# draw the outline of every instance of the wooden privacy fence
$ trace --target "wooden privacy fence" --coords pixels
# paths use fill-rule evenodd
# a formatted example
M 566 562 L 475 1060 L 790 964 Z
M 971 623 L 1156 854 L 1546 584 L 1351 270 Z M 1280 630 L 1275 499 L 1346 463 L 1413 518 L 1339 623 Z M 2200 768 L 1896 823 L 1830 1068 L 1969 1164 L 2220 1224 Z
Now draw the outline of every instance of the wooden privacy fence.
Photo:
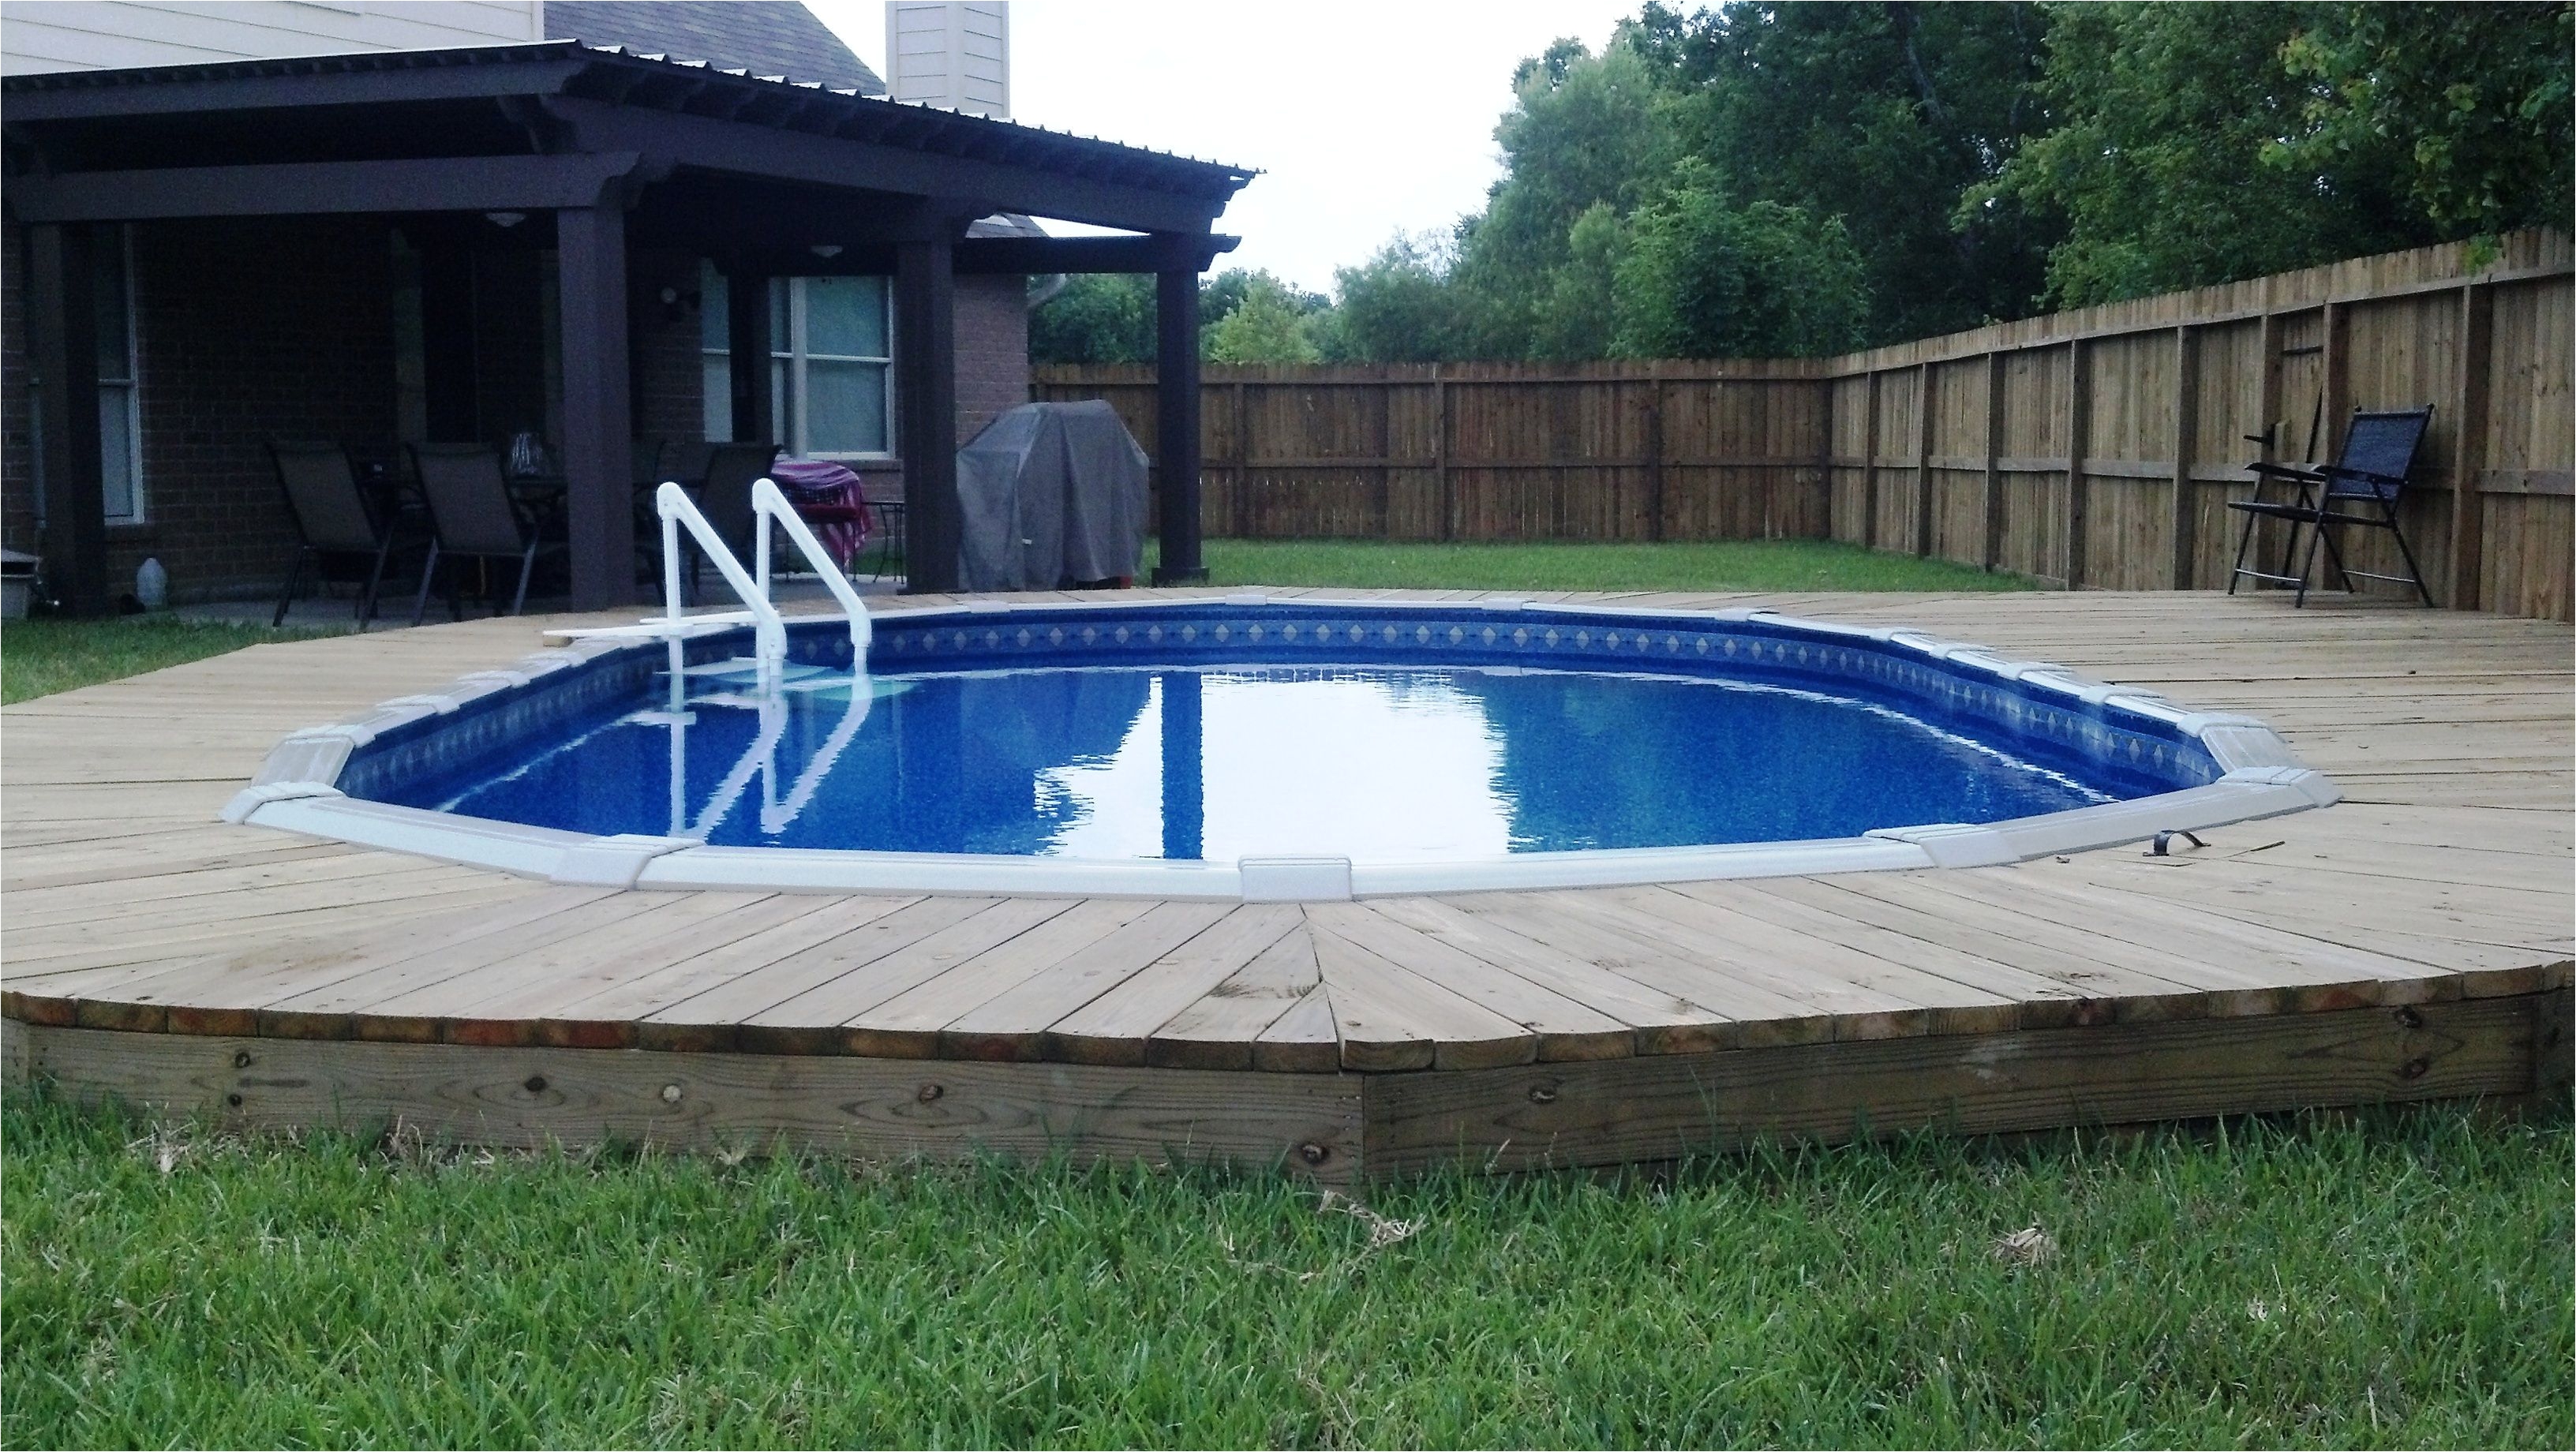
M 1828 360 L 1292 367 L 1211 365 L 1203 378 L 1205 522 L 1209 535 L 1433 540 L 1833 538 L 2032 575 L 2069 588 L 2225 588 L 2241 521 L 2224 503 L 2250 492 L 2249 459 L 2330 460 L 2352 408 L 2436 407 L 2402 519 L 2439 603 L 2568 620 L 2576 542 L 2576 399 L 2570 396 L 2576 289 L 2567 234 L 2534 230 L 2505 237 L 2500 254 L 2474 270 L 2459 243 L 2003 324 Z M 1154 438 L 1152 370 L 1141 368 L 1038 369 L 1036 397 L 1109 399 L 1141 440 Z M 2397 562 L 2385 532 L 2348 531 L 2353 565 L 2383 571 Z
M 1203 370 L 1203 509 L 1206 534 L 1258 538 L 1360 537 L 1405 540 L 1626 540 L 1823 536 L 1827 530 L 1826 405 L 1821 359 L 1554 364 L 1495 363 L 1331 366 L 1209 365 Z M 1104 398 L 1115 405 L 1140 440 L 1154 437 L 1154 369 L 1126 366 L 1035 370 L 1039 399 Z

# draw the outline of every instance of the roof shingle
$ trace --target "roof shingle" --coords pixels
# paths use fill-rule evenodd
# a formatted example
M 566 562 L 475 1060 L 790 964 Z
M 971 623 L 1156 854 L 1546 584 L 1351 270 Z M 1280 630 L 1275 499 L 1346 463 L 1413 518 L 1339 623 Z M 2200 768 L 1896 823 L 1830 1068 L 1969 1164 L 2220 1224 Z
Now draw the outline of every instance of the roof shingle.
M 722 69 L 744 68 L 759 76 L 779 75 L 871 96 L 885 96 L 884 83 L 804 5 L 793 0 L 548 0 L 542 16 L 549 36 L 710 63 Z

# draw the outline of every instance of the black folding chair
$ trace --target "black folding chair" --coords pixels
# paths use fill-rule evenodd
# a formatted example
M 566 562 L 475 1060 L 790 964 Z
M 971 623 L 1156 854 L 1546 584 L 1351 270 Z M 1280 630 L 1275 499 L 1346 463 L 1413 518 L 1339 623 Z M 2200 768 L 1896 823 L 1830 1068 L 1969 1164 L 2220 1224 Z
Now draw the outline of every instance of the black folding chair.
M 509 614 L 520 614 L 538 555 L 566 550 L 563 541 L 547 539 L 542 520 L 523 507 L 507 485 L 498 451 L 478 444 L 411 444 L 415 470 L 426 500 L 432 526 L 430 551 L 416 603 L 413 624 L 420 624 L 442 558 L 516 559 L 521 567 Z M 448 592 L 452 618 L 462 618 L 453 581 Z
M 319 579 L 331 556 L 372 558 L 354 611 L 361 628 L 373 616 L 388 559 L 403 538 L 399 511 L 370 509 L 346 450 L 338 443 L 270 441 L 267 446 L 299 537 L 271 624 L 282 625 L 310 561 Z
M 2247 515 L 2228 590 L 2233 595 L 2238 581 L 2247 578 L 2296 588 L 2296 604 L 2302 606 L 2322 547 L 2346 591 L 2353 591 L 2358 578 L 2412 585 L 2427 608 L 2435 604 L 2399 522 L 2399 504 L 2434 409 L 2428 405 L 2417 410 L 2354 411 L 2338 461 L 2315 469 L 2257 461 L 2246 467 L 2258 477 L 2253 498 L 2228 502 L 2228 507 Z M 2400 576 L 2349 569 L 2334 532 L 2349 527 L 2387 530 L 2393 536 L 2409 574 Z M 2271 573 L 2246 566 L 2259 519 L 2287 521 L 2291 530 L 2282 556 L 2284 572 L 2296 561 L 2297 573 Z M 2294 500 L 2264 500 L 2263 485 L 2276 478 L 2296 487 Z M 2309 531 L 2305 557 L 2299 555 L 2301 530 Z

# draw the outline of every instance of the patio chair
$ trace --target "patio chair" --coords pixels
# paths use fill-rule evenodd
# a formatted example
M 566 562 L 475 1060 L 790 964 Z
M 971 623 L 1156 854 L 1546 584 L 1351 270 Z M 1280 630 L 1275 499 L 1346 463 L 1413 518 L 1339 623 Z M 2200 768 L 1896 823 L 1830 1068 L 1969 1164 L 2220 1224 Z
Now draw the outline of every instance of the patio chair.
M 696 494 L 697 505 L 719 538 L 747 568 L 752 553 L 755 516 L 751 498 L 752 485 L 770 473 L 781 447 L 765 443 L 720 443 L 709 446 L 701 485 Z M 700 552 L 690 544 L 690 600 L 696 600 L 700 568 Z
M 414 625 L 424 618 L 427 599 L 443 558 L 515 559 L 521 567 L 509 614 L 521 614 L 536 560 L 542 554 L 566 551 L 564 541 L 548 539 L 542 522 L 512 494 L 496 450 L 482 445 L 421 443 L 409 446 L 432 525 L 430 551 L 415 606 Z M 452 618 L 462 618 L 451 577 L 449 596 Z
M 282 625 L 310 562 L 319 577 L 332 556 L 372 558 L 354 609 L 361 629 L 374 614 L 387 562 L 405 533 L 400 511 L 371 509 L 344 446 L 336 443 L 269 440 L 267 447 L 299 538 L 271 624 Z
M 2295 604 L 2302 607 L 2321 547 L 2347 592 L 2358 578 L 2411 585 L 2427 608 L 2435 604 L 2399 522 L 2399 503 L 2434 410 L 2428 405 L 2416 410 L 2354 411 L 2338 461 L 2315 469 L 2257 461 L 2246 466 L 2257 476 L 2253 498 L 2229 501 L 2227 507 L 2247 515 L 2228 588 L 2233 595 L 2238 581 L 2247 578 L 2296 588 Z M 2408 574 L 2396 575 L 2349 569 L 2334 533 L 2344 528 L 2386 529 L 2394 538 Z M 2246 566 L 2258 521 L 2267 518 L 2289 522 L 2290 533 L 2283 552 L 2281 574 Z M 2262 487 L 2275 478 L 2296 486 L 2295 499 L 2264 500 Z M 2310 530 L 2304 559 L 2298 554 L 2301 529 Z

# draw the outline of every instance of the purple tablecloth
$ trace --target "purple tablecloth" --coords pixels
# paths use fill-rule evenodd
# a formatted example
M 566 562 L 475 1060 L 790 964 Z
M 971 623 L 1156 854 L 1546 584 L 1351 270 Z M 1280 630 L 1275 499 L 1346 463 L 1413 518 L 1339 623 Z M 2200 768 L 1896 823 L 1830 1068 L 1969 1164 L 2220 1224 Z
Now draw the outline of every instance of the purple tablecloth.
M 845 466 L 831 461 L 780 459 L 772 468 L 773 479 L 826 548 L 846 570 L 866 543 L 869 535 L 869 513 L 859 476 Z

